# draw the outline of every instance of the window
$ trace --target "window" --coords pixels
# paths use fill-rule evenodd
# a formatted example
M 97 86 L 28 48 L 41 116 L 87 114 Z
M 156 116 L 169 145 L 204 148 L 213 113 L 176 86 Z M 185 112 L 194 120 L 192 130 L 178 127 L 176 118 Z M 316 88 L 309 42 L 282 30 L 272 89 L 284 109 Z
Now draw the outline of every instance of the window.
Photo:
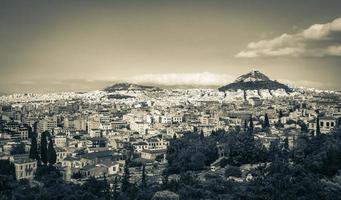
M 335 123 L 334 125 L 334 122 L 331 122 L 331 126 L 334 127 Z
M 320 121 L 320 125 L 322 128 L 324 123 L 322 121 L 321 123 Z
M 326 122 L 326 126 L 329 127 L 330 123 L 328 122 Z

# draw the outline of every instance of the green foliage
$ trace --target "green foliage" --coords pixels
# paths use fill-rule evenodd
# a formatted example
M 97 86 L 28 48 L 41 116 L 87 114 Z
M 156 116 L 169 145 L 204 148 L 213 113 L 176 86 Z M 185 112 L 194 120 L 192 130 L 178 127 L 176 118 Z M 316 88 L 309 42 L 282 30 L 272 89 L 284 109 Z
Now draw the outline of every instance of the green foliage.
M 22 154 L 26 153 L 25 150 L 25 144 L 23 143 L 21 143 L 17 145 L 14 145 L 13 149 L 11 151 L 11 155 Z
M 38 181 L 42 182 L 46 184 L 48 184 L 56 182 L 62 182 L 62 177 L 58 169 L 57 169 L 53 166 L 50 165 L 46 166 L 43 165 L 38 167 L 35 175 L 35 179 Z
M 32 136 L 34 137 L 31 137 L 31 145 L 29 154 L 29 158 L 34 159 L 38 161 L 40 160 L 39 157 L 38 152 L 37 141 L 36 137 Z
M 52 139 L 50 137 L 49 142 L 49 143 L 47 151 L 47 159 L 50 165 L 54 165 L 56 162 L 57 157 L 56 152 L 54 148 Z
M 325 191 L 325 199 L 330 200 L 332 200 L 337 199 L 341 197 L 341 170 L 334 178 L 330 180 L 328 179 L 322 179 L 322 181 Z
M 299 163 L 303 165 L 314 173 L 320 174 L 329 177 L 333 177 L 341 168 L 341 137 L 340 130 L 336 130 L 338 131 L 331 135 L 322 135 L 314 137 L 309 141 L 304 149 L 304 155 L 305 155 L 304 159 L 298 160 L 300 159 L 295 159 Z
M 269 119 L 267 113 L 265 115 L 264 121 L 262 125 L 263 129 L 266 129 L 270 127 Z
M 253 136 L 248 133 L 241 133 L 239 134 L 232 133 L 228 134 L 227 139 L 225 150 L 225 156 L 226 154 L 228 160 L 228 164 L 238 166 L 245 164 L 251 163 L 252 164 L 266 161 L 267 157 L 267 152 L 265 148 L 261 143 L 260 141 L 256 140 L 254 140 Z
M 36 179 L 41 185 L 29 185 L 28 181 L 15 182 L 8 171 L 15 172 L 12 164 L 8 161 L 0 161 L 0 174 L 6 173 L 6 175 L 0 175 L 0 195 L 2 199 L 84 199 L 98 199 L 102 200 L 112 199 L 116 200 L 129 199 L 147 200 L 152 199 L 184 199 L 188 200 L 205 199 L 297 199 L 305 200 L 312 199 L 339 199 L 341 188 L 341 158 L 341 138 L 340 129 L 330 135 L 321 135 L 311 138 L 301 134 L 297 139 L 292 154 L 286 154 L 289 150 L 286 139 L 282 141 L 274 141 L 271 145 L 269 150 L 265 151 L 258 141 L 254 139 L 252 135 L 242 132 L 238 134 L 234 132 L 228 134 L 223 131 L 214 132 L 211 136 L 202 138 L 198 133 L 189 133 L 182 138 L 174 138 L 171 142 L 167 156 L 171 161 L 164 175 L 164 179 L 162 185 L 150 179 L 147 184 L 144 167 L 142 168 L 141 185 L 130 182 L 129 164 L 127 160 L 124 170 L 124 174 L 121 181 L 122 185 L 119 192 L 119 180 L 116 176 L 111 187 L 109 187 L 110 179 L 106 177 L 102 180 L 91 178 L 82 185 L 75 185 L 63 182 L 60 172 L 53 166 L 49 165 L 39 167 L 36 173 Z M 224 159 L 225 173 L 211 172 L 205 168 L 213 161 L 208 157 L 216 151 L 217 142 L 225 148 L 227 157 Z M 235 176 L 245 178 L 237 166 L 245 163 L 258 163 L 259 167 L 248 172 L 254 177 L 249 181 L 237 182 L 226 177 Z M 177 169 L 177 175 L 169 175 L 170 169 Z M 198 166 L 203 166 L 204 170 L 199 170 Z M 181 167 L 178 162 L 186 167 Z M 216 150 L 211 151 L 208 147 Z M 259 154 L 259 150 L 264 153 Z M 235 165 L 226 165 L 232 163 Z
M 47 154 L 47 138 L 49 134 L 50 133 L 46 131 L 41 134 L 40 150 L 41 157 L 41 161 L 46 165 L 48 161 Z
M 141 188 L 146 188 L 147 184 L 146 180 L 146 176 L 145 165 L 143 165 L 142 168 L 141 185 Z
M 301 165 L 293 165 L 286 161 L 280 159 L 276 159 L 268 166 L 263 167 L 258 169 L 258 171 L 254 173 L 255 177 L 250 184 L 248 191 L 249 198 L 256 199 L 319 199 L 323 199 L 323 190 L 321 186 L 322 185 L 320 181 L 317 176 L 304 169 Z
M 164 190 L 166 191 L 160 191 L 156 193 L 155 194 L 152 199 L 153 200 L 179 200 L 179 195 L 178 195 L 175 193 L 170 191 Z
M 112 196 L 111 194 L 113 200 L 118 200 L 119 193 L 118 188 L 118 179 L 116 176 L 113 183 L 112 194 Z
M 108 188 L 107 182 L 104 180 L 99 180 L 93 177 L 91 177 L 84 183 L 83 188 L 84 190 L 89 192 L 89 193 L 94 194 L 99 198 L 103 198 L 103 200 L 106 196 L 108 191 L 107 190 L 107 186 Z
M 14 176 L 13 177 L 15 176 L 15 168 L 13 163 L 12 163 L 8 160 L 0 160 L 0 175 Z
M 320 124 L 319 115 L 316 120 L 316 130 L 315 135 L 318 135 L 316 136 L 321 135 L 320 126 Z
M 123 192 L 127 192 L 129 190 L 130 186 L 131 186 L 129 181 L 130 179 L 130 173 L 128 163 L 128 162 L 127 160 L 124 166 L 124 172 L 121 183 L 122 183 L 121 186 L 121 191 Z
M 253 118 L 251 115 L 250 119 L 248 132 L 250 133 L 248 134 L 253 134 L 254 125 L 253 124 Z
M 229 165 L 225 167 L 225 177 L 229 177 L 232 176 L 237 177 L 241 177 L 242 173 L 239 167 L 231 166 Z
M 186 133 L 183 138 L 179 139 L 173 139 L 170 143 L 170 145 L 167 151 L 168 169 L 167 167 L 169 173 L 178 173 L 190 170 L 200 170 L 204 168 L 216 160 L 217 156 L 216 141 L 213 136 L 205 137 L 201 137 L 200 134 L 194 133 Z

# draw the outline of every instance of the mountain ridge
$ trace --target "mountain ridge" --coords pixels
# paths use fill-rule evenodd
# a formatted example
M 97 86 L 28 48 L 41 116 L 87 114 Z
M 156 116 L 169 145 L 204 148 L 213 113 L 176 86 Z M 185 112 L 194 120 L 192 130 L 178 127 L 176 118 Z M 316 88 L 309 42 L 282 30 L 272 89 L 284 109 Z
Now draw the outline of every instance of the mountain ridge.
M 286 85 L 270 79 L 269 77 L 257 70 L 251 70 L 253 71 L 247 73 L 240 76 L 233 82 L 217 89 L 220 91 L 233 90 L 235 91 L 240 89 L 241 90 L 265 90 L 263 89 L 271 90 L 275 90 L 282 89 L 289 93 L 293 91 L 293 89 Z
M 109 92 L 113 92 L 125 90 L 136 91 L 141 90 L 154 91 L 158 91 L 163 90 L 158 87 L 152 86 L 148 86 L 142 85 L 131 83 L 117 83 L 103 89 L 104 91 Z

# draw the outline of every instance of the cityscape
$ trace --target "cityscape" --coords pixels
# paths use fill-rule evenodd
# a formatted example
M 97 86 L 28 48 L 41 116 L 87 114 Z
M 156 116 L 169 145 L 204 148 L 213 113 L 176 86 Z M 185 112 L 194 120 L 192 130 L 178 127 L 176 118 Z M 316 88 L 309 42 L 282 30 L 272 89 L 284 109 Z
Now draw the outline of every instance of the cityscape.
M 341 199 L 341 90 L 340 86 L 341 22 L 337 7 L 340 3 L 332 0 L 330 5 L 320 7 L 321 0 L 315 3 L 252 1 L 245 3 L 213 1 L 166 2 L 162 1 L 133 1 L 129 3 L 122 1 L 103 2 L 77 1 L 73 3 L 48 1 L 41 4 L 37 2 L 1 1 L 0 18 L 0 42 L 6 45 L 0 47 L 0 142 L 0 200 L 19 199 L 48 199 L 159 200 L 234 199 L 242 200 Z M 236 52 L 231 38 L 231 57 L 229 61 L 220 52 L 227 50 L 219 44 L 225 29 L 217 20 L 230 11 L 249 10 L 251 16 L 262 11 L 263 3 L 274 9 L 283 8 L 285 12 L 297 7 L 306 7 L 311 10 L 320 9 L 311 20 L 305 17 L 301 24 L 292 18 L 299 16 L 309 16 L 309 11 L 294 11 L 282 25 L 292 28 L 286 33 L 276 25 L 272 27 L 275 31 L 259 37 L 259 31 L 241 34 L 245 41 Z M 194 18 L 210 12 L 212 19 L 207 16 L 201 24 Z M 272 24 L 276 13 L 270 12 L 263 15 Z M 32 31 L 20 32 L 20 25 L 34 27 Z M 184 32 L 180 37 L 173 26 L 183 28 Z M 243 19 L 233 18 L 236 22 L 250 25 Z M 258 26 L 263 27 L 261 18 L 254 19 Z M 48 29 L 46 23 L 57 23 Z M 38 17 L 42 13 L 46 14 L 46 18 Z M 6 29 L 8 23 L 15 25 Z M 232 23 L 230 18 L 223 23 Z M 89 67 L 93 62 L 99 65 Z M 201 36 L 191 36 L 195 32 Z M 203 43 L 207 49 L 201 50 Z M 23 48 L 22 43 L 30 45 Z M 204 29 L 207 25 L 213 29 Z

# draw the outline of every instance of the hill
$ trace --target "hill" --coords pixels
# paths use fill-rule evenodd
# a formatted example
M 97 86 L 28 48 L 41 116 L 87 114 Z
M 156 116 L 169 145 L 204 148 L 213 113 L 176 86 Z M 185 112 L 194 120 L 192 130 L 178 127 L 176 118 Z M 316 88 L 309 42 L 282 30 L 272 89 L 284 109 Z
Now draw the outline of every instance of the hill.
M 104 88 L 104 91 L 108 92 L 125 91 L 160 91 L 161 89 L 157 87 L 151 86 L 147 86 L 135 84 L 129 83 L 118 83 L 111 86 Z
M 219 91 L 233 90 L 235 91 L 240 89 L 241 90 L 267 90 L 274 90 L 283 89 L 287 92 L 292 92 L 292 88 L 284 84 L 272 80 L 262 73 L 258 71 L 252 71 L 250 72 L 242 75 L 237 78 L 234 82 L 219 88 L 218 87 Z

